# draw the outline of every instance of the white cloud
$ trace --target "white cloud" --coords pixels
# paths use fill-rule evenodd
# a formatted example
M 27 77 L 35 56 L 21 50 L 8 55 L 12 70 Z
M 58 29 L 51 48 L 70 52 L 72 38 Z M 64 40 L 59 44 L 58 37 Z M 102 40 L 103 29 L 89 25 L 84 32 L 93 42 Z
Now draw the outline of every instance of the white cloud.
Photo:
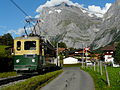
M 103 15 L 104 14 L 105 14 L 112 4 L 110 3 L 106 3 L 105 7 L 101 8 L 100 6 L 91 5 L 93 6 L 88 6 L 88 10 L 94 13 L 95 11 L 95 13 L 98 17 L 102 17 Z
M 11 30 L 7 32 L 9 33 L 19 35 L 21 35 L 25 32 L 23 28 L 19 28 L 18 30 Z
M 25 32 L 24 28 L 20 28 L 17 30 L 10 30 L 6 33 L 16 34 L 17 35 L 21 35 L 25 34 Z M 32 31 L 30 30 L 33 28 L 26 28 L 26 29 L 28 33 Z
M 39 18 L 40 16 L 40 14 L 39 14 L 35 16 L 35 18 Z
M 76 7 L 81 7 L 83 6 L 77 3 L 73 3 L 72 1 L 68 0 L 49 0 L 51 1 L 47 1 L 44 5 L 40 5 L 36 10 L 36 12 L 41 12 L 44 7 L 50 7 L 61 4 L 63 2 L 67 3 L 69 5 L 78 6 Z
M 73 3 L 72 1 L 68 0 L 49 0 L 51 1 L 47 1 L 44 5 L 40 5 L 36 10 L 36 12 L 41 12 L 44 7 L 50 7 L 61 4 L 63 2 L 68 3 L 66 4 L 76 6 L 82 8 L 84 13 L 87 11 L 90 11 L 88 12 L 92 14 L 90 15 L 94 14 L 99 17 L 103 17 L 103 14 L 105 14 L 112 4 L 110 3 L 106 3 L 105 7 L 102 8 L 99 6 L 92 5 L 87 7 L 89 8 L 84 8 L 83 6 L 85 5 L 77 3 Z M 40 15 L 36 15 L 37 19 Z M 50 13 L 51 13 L 51 12 L 50 11 Z

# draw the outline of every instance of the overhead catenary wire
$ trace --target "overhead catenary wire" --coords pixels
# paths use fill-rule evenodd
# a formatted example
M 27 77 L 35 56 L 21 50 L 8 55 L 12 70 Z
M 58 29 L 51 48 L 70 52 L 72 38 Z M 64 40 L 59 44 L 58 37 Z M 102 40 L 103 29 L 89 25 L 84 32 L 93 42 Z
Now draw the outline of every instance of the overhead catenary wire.
M 30 18 L 28 20 L 24 20 L 28 23 L 29 23 L 30 26 L 30 22 L 30 21 L 34 21 L 33 20 L 22 8 L 18 5 L 17 4 L 17 3 L 12 0 L 9 0 L 23 13 L 26 17 Z M 35 27 L 33 23 L 31 23 L 33 25 L 34 29 L 33 29 L 36 35 L 36 31 L 35 28 L 37 24 L 36 23 Z M 24 27 L 26 35 L 28 35 L 27 32 L 26 27 Z M 32 33 L 34 32 L 32 31 L 31 29 Z M 39 19 L 39 21 L 40 21 L 40 20 Z M 38 21 L 37 22 L 38 24 Z M 39 26 L 38 25 L 38 27 L 39 27 Z
M 10 0 L 22 13 L 24 13 L 24 15 L 29 17 L 30 19 L 30 16 L 19 6 L 12 0 Z

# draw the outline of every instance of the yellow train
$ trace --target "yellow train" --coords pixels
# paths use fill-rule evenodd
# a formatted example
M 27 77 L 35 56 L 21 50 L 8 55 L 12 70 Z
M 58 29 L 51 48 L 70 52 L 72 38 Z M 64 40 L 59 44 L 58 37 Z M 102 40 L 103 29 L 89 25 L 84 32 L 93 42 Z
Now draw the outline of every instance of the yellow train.
M 37 36 L 25 36 L 21 37 L 16 37 L 14 40 L 14 70 L 15 70 L 19 72 L 39 72 L 51 70 L 55 70 L 56 68 L 59 69 L 57 68 L 59 67 L 54 64 L 54 60 L 56 56 L 56 51 L 53 45 L 47 40 L 41 39 L 41 37 Z

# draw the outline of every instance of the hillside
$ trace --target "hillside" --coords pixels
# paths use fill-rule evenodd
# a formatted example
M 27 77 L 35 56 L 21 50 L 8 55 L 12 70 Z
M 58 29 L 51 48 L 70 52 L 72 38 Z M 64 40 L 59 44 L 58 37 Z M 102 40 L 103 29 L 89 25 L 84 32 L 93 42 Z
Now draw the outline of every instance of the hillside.
M 40 7 L 40 12 L 38 8 L 38 12 L 40 13 L 39 18 L 44 22 L 39 23 L 40 29 L 39 31 L 38 26 L 36 26 L 37 30 L 37 33 L 47 38 L 52 41 L 57 42 L 61 41 L 65 43 L 68 47 L 81 48 L 83 47 L 83 43 L 85 47 L 86 46 L 89 46 L 94 49 L 99 49 L 97 48 L 103 47 L 109 44 L 113 43 L 117 41 L 120 41 L 119 39 L 120 37 L 120 28 L 119 24 L 120 20 L 120 0 L 117 0 L 116 2 L 112 4 L 112 5 L 106 13 L 101 18 L 96 16 L 99 13 L 92 13 L 84 8 L 81 7 L 72 3 L 71 4 L 64 2 L 62 2 L 54 6 L 44 7 Z
M 41 30 L 38 30 L 38 34 L 39 33 L 43 36 L 44 36 L 52 41 L 58 42 L 61 41 L 65 43 L 69 47 L 73 47 L 78 48 L 82 47 L 83 43 L 87 44 L 85 45 L 90 45 L 93 41 L 96 36 L 96 34 L 99 30 L 102 19 L 93 15 L 96 17 L 91 16 L 87 13 L 85 13 L 85 9 L 83 12 L 83 9 L 79 7 L 72 5 L 70 5 L 64 2 L 63 2 L 60 4 L 55 6 L 49 7 L 44 7 L 41 12 L 39 18 L 45 22 L 39 23 L 39 26 L 41 26 Z
M 10 46 L 0 45 L 0 57 L 6 56 L 5 55 L 6 53 L 5 48 L 9 47 Z

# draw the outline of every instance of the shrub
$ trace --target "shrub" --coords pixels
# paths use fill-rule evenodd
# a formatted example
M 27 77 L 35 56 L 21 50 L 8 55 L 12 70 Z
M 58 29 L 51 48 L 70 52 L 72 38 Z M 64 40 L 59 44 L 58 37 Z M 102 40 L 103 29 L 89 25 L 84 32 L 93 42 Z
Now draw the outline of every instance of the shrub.
M 61 73 L 62 73 L 62 70 L 57 71 L 51 72 L 46 74 L 33 77 L 28 79 L 24 81 L 11 86 L 6 87 L 1 90 L 34 90 L 39 87 L 41 87 L 41 85 L 42 85 L 46 82 L 50 80 L 52 78 L 54 78 Z

